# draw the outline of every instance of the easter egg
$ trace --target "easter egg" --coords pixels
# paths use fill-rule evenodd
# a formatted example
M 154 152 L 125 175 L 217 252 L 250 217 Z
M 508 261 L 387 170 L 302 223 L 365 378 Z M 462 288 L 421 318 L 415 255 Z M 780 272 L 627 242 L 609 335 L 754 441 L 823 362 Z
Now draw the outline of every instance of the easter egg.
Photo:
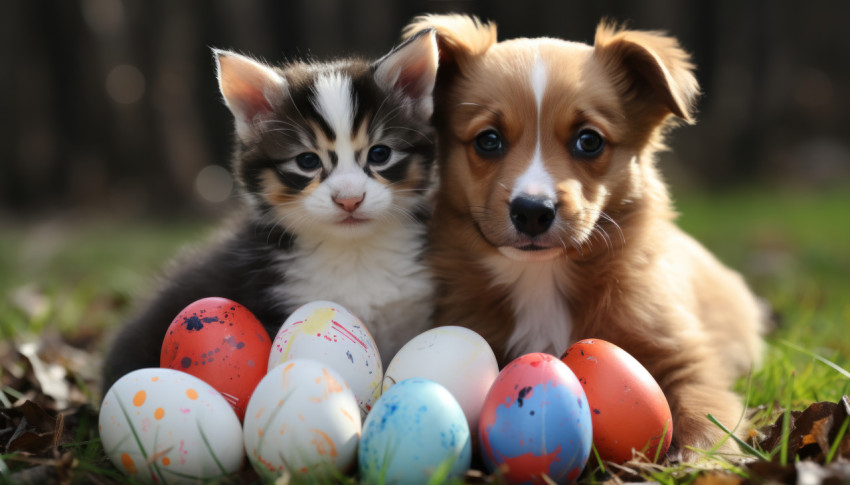
M 163 342 L 160 358 L 160 366 L 185 372 L 200 378 L 218 390 L 231 405 L 239 418 L 243 419 L 245 407 L 256 385 L 266 373 L 268 358 L 271 347 L 271 339 L 263 326 L 250 311 L 240 304 L 226 298 L 210 297 L 193 302 L 181 311 L 170 324 Z
M 338 371 L 351 388 L 358 401 L 361 417 L 366 415 L 381 392 L 382 364 L 375 342 L 363 323 L 342 305 L 328 301 L 314 301 L 301 306 L 287 318 L 275 336 L 268 359 L 268 368 L 271 369 L 293 358 L 308 358 L 320 361 Z
M 620 347 L 601 339 L 587 339 L 578 342 L 569 348 L 561 359 L 577 376 L 584 390 L 592 412 L 593 432 L 593 441 L 601 459 L 621 463 L 632 459 L 634 450 L 654 462 L 664 456 L 672 440 L 673 426 L 670 408 L 663 392 L 653 377 L 637 360 Z
M 429 330 L 413 338 L 399 350 L 388 366 L 384 374 L 382 391 L 385 392 L 396 383 L 412 377 L 419 377 L 429 379 L 445 387 L 455 398 L 461 406 L 471 430 L 476 430 L 482 405 L 486 395 L 499 372 L 498 363 L 491 348 L 483 337 L 468 328 L 453 326 L 444 326 Z
M 171 369 L 147 368 L 134 371 L 120 378 L 106 393 L 99 414 L 99 430 L 105 452 L 117 468 L 138 482 L 147 483 L 195 483 L 200 480 L 220 479 L 241 469 L 244 454 L 242 432 L 239 420 L 228 402 L 210 385 L 191 375 Z
M 451 393 L 442 386 L 428 379 L 412 378 L 397 383 L 380 397 L 365 421 L 358 456 L 358 461 L 361 480 L 365 483 L 410 484 L 425 484 L 430 482 L 434 473 L 440 469 L 440 480 L 447 481 L 463 477 L 471 462 L 471 448 L 470 433 L 463 410 Z
M 361 423 L 357 401 L 348 385 L 336 371 L 321 362 L 305 359 L 293 359 L 270 370 L 260 382 L 249 402 L 244 423 L 245 448 L 252 465 L 257 472 L 267 477 L 279 475 L 286 471 L 313 479 L 335 476 L 345 471 L 355 463 L 358 440 L 361 430 Z
M 478 427 L 483 459 L 490 472 L 501 470 L 503 479 L 509 483 L 544 483 L 543 474 L 558 483 L 578 478 L 585 465 L 591 449 L 592 431 L 590 411 L 583 389 L 570 369 L 554 356 L 542 353 L 531 353 L 522 356 L 509 363 L 499 374 L 485 399 Z

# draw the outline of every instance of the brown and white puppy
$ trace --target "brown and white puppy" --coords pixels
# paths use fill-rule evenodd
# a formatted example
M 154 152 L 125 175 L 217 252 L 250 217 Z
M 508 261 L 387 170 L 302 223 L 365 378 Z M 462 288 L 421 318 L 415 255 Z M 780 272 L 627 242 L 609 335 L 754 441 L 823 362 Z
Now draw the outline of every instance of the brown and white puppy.
M 762 315 L 756 299 L 738 274 L 726 268 L 702 246 L 675 226 L 669 195 L 655 164 L 655 153 L 662 148 L 662 136 L 676 118 L 690 123 L 698 88 L 688 56 L 674 39 L 652 32 L 622 30 L 604 23 L 598 26 L 594 46 L 548 38 L 497 41 L 495 26 L 462 15 L 418 17 L 405 31 L 408 36 L 427 28 L 436 29 L 440 53 L 433 117 L 438 131 L 440 187 L 432 221 L 430 262 L 438 283 L 437 325 L 467 325 L 490 341 L 502 365 L 524 353 L 539 351 L 560 355 L 573 341 L 590 337 L 605 339 L 626 349 L 650 371 L 667 395 L 674 417 L 674 448 L 687 460 L 699 456 L 687 447 L 710 449 L 725 435 L 705 418 L 710 412 L 731 429 L 743 418 L 742 400 L 729 389 L 736 377 L 759 363 L 762 346 Z M 730 439 L 722 451 L 735 452 Z

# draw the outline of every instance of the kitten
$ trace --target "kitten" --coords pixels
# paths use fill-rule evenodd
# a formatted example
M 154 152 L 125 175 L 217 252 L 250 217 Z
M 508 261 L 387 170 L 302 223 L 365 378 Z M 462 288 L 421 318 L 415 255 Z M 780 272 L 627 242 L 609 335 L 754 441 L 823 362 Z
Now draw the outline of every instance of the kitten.
M 405 342 L 430 326 L 432 287 L 422 256 L 434 157 L 433 133 L 429 122 L 438 55 L 434 32 L 424 31 L 372 64 L 355 58 L 322 64 L 294 62 L 277 69 L 232 52 L 215 50 L 219 82 L 225 103 L 235 117 L 236 147 L 232 170 L 247 203 L 242 217 L 226 238 L 178 269 L 142 313 L 121 329 L 104 365 L 104 389 L 127 372 L 143 367 L 158 366 L 161 344 L 170 321 L 190 302 L 213 295 L 235 300 L 254 312 L 273 338 L 286 317 L 300 305 L 321 299 L 338 302 L 358 316 L 372 332 L 385 365 Z

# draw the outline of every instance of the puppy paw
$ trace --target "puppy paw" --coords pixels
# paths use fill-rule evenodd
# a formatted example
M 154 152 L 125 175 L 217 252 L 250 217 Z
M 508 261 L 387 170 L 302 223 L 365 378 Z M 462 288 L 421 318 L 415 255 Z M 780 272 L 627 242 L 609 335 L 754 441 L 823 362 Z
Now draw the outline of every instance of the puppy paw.
M 686 396 L 677 399 L 674 411 L 674 438 L 668 458 L 684 462 L 697 462 L 712 456 L 721 456 L 729 460 L 740 459 L 743 455 L 735 439 L 707 418 L 709 414 L 738 436 L 744 436 L 748 427 L 743 418 L 743 406 L 738 396 L 730 391 L 707 390 L 712 394 L 692 389 L 685 392 Z

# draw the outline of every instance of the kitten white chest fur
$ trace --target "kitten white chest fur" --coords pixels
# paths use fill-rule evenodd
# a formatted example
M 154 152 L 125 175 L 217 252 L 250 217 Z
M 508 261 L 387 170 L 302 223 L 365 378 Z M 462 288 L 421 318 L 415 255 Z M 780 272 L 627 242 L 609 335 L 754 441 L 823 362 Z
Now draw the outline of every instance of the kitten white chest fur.
M 572 318 L 559 282 L 565 277 L 557 265 L 550 262 L 517 262 L 501 256 L 496 256 L 487 261 L 496 282 L 510 287 L 510 301 L 515 315 L 515 326 L 507 344 L 507 352 L 511 359 L 530 352 L 545 352 L 559 356 L 569 347 L 572 327 Z
M 430 276 L 422 261 L 416 256 L 421 253 L 424 228 L 396 227 L 377 232 L 369 238 L 352 240 L 334 239 L 312 240 L 308 238 L 296 238 L 296 247 L 280 260 L 280 269 L 284 278 L 282 284 L 272 290 L 276 298 L 289 305 L 299 305 L 316 300 L 329 300 L 343 305 L 362 320 L 374 337 L 385 366 L 403 344 L 429 327 L 433 292 Z

